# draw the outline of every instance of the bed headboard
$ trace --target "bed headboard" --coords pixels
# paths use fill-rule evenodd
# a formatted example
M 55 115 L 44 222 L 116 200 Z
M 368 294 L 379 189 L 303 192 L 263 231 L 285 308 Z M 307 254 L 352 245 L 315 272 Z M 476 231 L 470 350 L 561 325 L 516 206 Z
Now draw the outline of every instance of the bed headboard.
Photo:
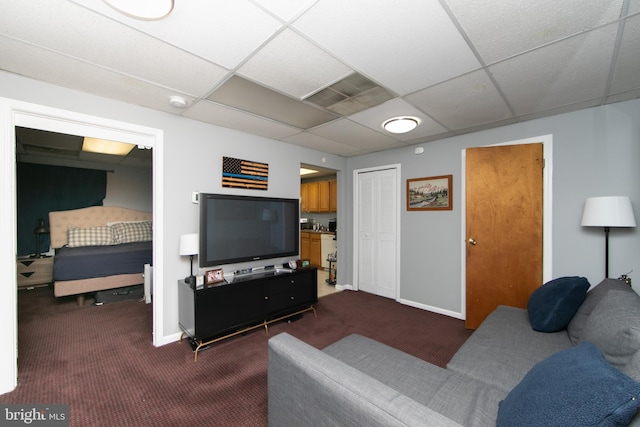
M 152 220 L 152 213 L 139 211 L 121 207 L 103 206 L 95 206 L 79 209 L 63 211 L 55 211 L 49 212 L 49 226 L 50 230 L 51 246 L 56 249 L 61 247 L 68 243 L 67 230 L 72 227 L 91 227 L 105 225 L 110 222 L 123 221 L 131 221 Z

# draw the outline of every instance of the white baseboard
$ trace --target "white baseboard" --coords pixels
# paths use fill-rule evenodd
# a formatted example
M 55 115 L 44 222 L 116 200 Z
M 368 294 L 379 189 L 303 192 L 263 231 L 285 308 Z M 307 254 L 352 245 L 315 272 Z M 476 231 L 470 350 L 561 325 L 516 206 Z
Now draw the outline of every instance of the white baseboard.
M 439 314 L 443 314 L 444 315 L 462 320 L 466 320 L 465 319 L 461 312 L 456 312 L 444 309 L 437 307 L 427 305 L 413 301 L 404 299 L 400 299 L 400 303 L 417 308 L 432 312 Z

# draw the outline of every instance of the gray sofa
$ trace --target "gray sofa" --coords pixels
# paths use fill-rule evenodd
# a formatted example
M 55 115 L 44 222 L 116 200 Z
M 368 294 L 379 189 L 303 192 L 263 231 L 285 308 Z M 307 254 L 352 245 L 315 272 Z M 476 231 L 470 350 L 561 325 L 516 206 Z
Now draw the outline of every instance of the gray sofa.
M 581 304 L 567 326 L 556 332 L 533 331 L 528 310 L 499 306 L 467 340 L 444 369 L 363 336 L 350 335 L 320 351 L 284 332 L 269 339 L 268 379 L 268 417 L 270 426 L 483 426 L 502 425 L 585 425 L 592 412 L 600 410 L 600 402 L 614 406 L 601 408 L 609 418 L 601 425 L 618 425 L 611 420 L 626 424 L 640 404 L 640 346 L 640 297 L 624 282 L 607 278 L 580 298 Z M 612 393 L 621 383 L 622 402 L 610 402 Z M 581 366 L 584 351 L 594 353 L 587 365 Z M 575 382 L 586 373 L 588 386 Z M 640 425 L 640 415 L 632 419 L 632 425 Z M 597 403 L 579 407 L 593 397 Z M 580 351 L 579 363 L 570 358 Z M 604 369 L 604 379 L 599 378 Z

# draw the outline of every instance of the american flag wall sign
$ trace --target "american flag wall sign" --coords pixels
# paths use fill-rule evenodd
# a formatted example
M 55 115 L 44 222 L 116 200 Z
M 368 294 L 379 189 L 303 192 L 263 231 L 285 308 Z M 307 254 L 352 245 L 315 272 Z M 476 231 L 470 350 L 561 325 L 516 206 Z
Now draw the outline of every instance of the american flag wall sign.
M 223 157 L 222 180 L 222 187 L 228 187 L 267 190 L 268 184 L 268 164 L 228 157 Z

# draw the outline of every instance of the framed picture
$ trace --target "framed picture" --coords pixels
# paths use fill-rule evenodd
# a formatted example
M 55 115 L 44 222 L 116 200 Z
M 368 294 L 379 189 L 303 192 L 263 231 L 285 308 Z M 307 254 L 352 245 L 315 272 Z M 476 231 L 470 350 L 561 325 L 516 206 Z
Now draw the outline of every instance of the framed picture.
M 205 277 L 207 285 L 212 284 L 219 283 L 224 281 L 223 270 L 224 269 L 215 269 L 213 270 L 208 270 Z
M 407 211 L 440 210 L 452 210 L 452 175 L 407 179 L 406 193 L 407 207 Z

